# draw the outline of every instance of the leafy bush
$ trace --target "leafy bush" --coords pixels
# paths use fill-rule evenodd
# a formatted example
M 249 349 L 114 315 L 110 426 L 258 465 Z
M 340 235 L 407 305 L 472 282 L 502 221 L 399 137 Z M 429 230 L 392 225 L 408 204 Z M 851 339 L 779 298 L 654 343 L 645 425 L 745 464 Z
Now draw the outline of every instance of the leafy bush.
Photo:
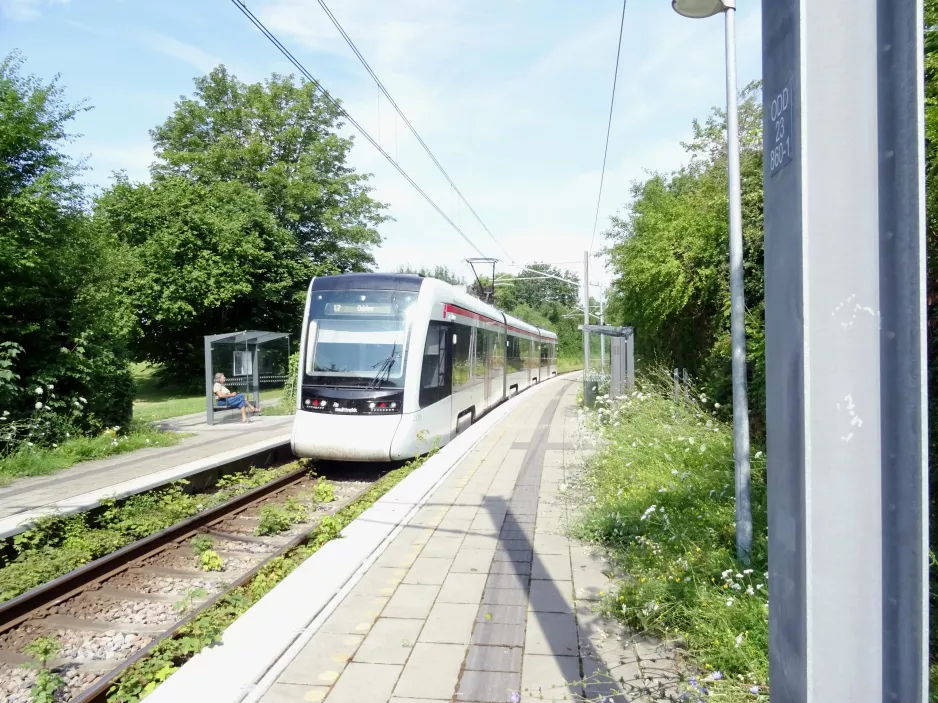
M 260 510 L 259 514 L 260 518 L 254 532 L 257 536 L 269 536 L 278 534 L 287 530 L 294 524 L 292 518 L 283 507 L 276 505 L 264 505 Z
M 193 550 L 197 556 L 201 556 L 204 553 L 212 549 L 214 541 L 209 535 L 198 535 L 192 538 L 191 543 Z
M 107 426 L 124 426 L 130 421 L 133 390 L 126 347 L 128 320 L 119 290 L 123 277 L 123 247 L 89 220 L 84 190 L 76 178 L 81 169 L 64 154 L 63 146 L 68 140 L 67 126 L 84 107 L 66 104 L 61 86 L 22 74 L 23 59 L 16 53 L 0 62 L 0 89 L 5 106 L 0 112 L 0 131 L 5 137 L 0 148 L 0 198 L 4 213 L 0 220 L 0 340 L 6 343 L 0 350 L 0 409 L 7 412 L 8 423 L 32 417 L 36 398 L 29 394 L 33 388 L 54 385 L 56 394 L 63 399 L 87 398 L 87 403 L 79 417 L 72 418 L 72 432 L 95 433 Z M 58 441 L 54 431 L 40 438 L 43 443 Z
M 753 546 L 750 565 L 739 564 L 735 557 L 735 515 L 732 429 L 714 418 L 708 399 L 699 396 L 695 410 L 675 419 L 673 402 L 668 395 L 645 389 L 615 404 L 602 397 L 592 420 L 604 439 L 589 465 L 585 489 L 588 493 L 587 510 L 578 535 L 607 547 L 625 577 L 603 603 L 606 610 L 630 626 L 663 636 L 683 638 L 702 667 L 719 670 L 731 677 L 742 676 L 748 687 L 768 681 L 768 609 L 765 459 L 758 451 L 752 461 Z
M 58 700 L 57 692 L 65 683 L 62 677 L 48 668 L 47 664 L 58 652 L 61 648 L 61 644 L 57 638 L 52 636 L 44 636 L 36 639 L 23 647 L 24 653 L 35 658 L 36 662 L 24 666 L 38 669 L 36 680 L 30 690 L 30 700 L 34 703 L 54 703 Z
M 200 567 L 203 571 L 214 572 L 221 571 L 223 568 L 224 562 L 221 556 L 216 552 L 210 549 L 204 551 L 199 555 Z
M 326 503 L 334 501 L 336 499 L 334 486 L 325 479 L 320 479 L 316 484 L 313 490 L 313 501 L 317 503 Z

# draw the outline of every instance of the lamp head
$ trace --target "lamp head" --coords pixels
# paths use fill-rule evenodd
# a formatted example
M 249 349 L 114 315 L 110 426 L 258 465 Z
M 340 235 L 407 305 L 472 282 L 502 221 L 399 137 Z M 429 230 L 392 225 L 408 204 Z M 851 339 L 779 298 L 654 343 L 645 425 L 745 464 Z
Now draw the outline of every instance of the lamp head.
M 695 18 L 706 18 L 720 13 L 730 9 L 735 9 L 735 0 L 672 0 L 672 8 L 679 14 L 686 17 Z

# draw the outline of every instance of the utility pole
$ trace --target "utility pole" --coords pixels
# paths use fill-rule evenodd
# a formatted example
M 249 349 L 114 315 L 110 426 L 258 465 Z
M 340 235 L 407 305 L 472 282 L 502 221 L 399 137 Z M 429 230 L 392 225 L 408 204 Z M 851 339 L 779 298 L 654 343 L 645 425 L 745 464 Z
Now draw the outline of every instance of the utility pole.
M 926 702 L 928 695 L 928 540 L 925 267 L 923 24 L 921 0 L 828 1 L 762 0 L 766 357 L 768 522 L 770 584 L 769 649 L 772 703 L 825 703 L 829 701 Z

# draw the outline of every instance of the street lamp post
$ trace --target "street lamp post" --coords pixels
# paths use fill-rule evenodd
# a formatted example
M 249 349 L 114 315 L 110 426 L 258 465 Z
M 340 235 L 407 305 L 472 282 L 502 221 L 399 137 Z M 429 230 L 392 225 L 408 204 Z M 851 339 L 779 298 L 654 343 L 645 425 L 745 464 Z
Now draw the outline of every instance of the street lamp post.
M 752 525 L 750 491 L 750 448 L 746 370 L 745 308 L 743 281 L 743 248 L 741 218 L 741 196 L 736 67 L 735 26 L 735 0 L 672 0 L 672 7 L 680 15 L 693 18 L 704 18 L 723 13 L 725 20 L 727 113 L 727 134 L 730 242 L 730 279 L 733 407 L 737 551 L 740 560 L 748 561 L 752 543 Z

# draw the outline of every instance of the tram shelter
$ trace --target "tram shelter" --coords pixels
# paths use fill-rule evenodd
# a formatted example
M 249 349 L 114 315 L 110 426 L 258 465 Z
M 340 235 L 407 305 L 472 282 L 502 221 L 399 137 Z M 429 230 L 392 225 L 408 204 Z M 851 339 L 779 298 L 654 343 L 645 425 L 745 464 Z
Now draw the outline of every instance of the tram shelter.
M 206 399 L 206 424 L 211 425 L 215 424 L 216 413 L 231 414 L 233 410 L 219 403 L 213 392 L 215 373 L 223 373 L 226 378 L 225 386 L 234 393 L 244 393 L 254 406 L 260 408 L 262 393 L 282 389 L 285 393 L 289 376 L 290 344 L 290 334 L 270 331 L 248 330 L 236 332 L 204 336 Z

